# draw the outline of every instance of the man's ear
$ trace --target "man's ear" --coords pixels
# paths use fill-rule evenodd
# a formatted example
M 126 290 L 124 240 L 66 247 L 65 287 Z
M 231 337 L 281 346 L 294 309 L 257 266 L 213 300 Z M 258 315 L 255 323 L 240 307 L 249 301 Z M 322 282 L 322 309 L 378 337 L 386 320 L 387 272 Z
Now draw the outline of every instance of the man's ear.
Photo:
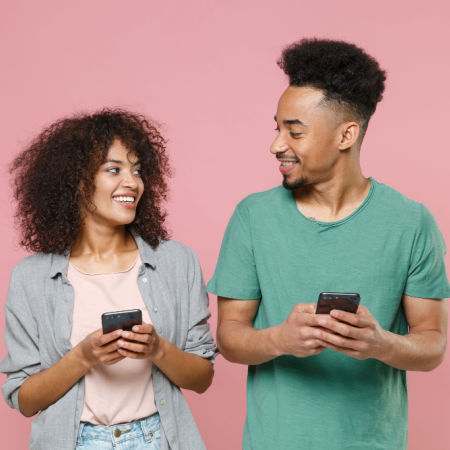
M 347 122 L 341 125 L 340 134 L 339 150 L 346 150 L 352 147 L 357 143 L 360 133 L 360 127 L 358 123 L 354 122 Z

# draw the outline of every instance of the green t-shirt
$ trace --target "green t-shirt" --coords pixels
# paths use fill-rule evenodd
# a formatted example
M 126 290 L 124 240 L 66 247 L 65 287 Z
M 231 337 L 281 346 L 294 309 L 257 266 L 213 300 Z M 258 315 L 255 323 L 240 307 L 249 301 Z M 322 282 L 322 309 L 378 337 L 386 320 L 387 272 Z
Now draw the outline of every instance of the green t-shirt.
M 279 324 L 284 321 L 296 303 L 315 302 L 322 291 L 360 293 L 362 304 L 368 308 L 384 329 L 400 334 L 407 334 L 408 328 L 401 302 L 402 294 L 425 298 L 445 298 L 450 296 L 450 289 L 444 266 L 445 244 L 433 216 L 423 205 L 412 201 L 396 191 L 371 179 L 371 188 L 363 204 L 344 220 L 328 223 L 308 220 L 298 210 L 292 192 L 280 187 L 248 196 L 237 207 L 227 227 L 214 276 L 208 285 L 208 291 L 223 297 L 246 300 L 261 299 L 253 327 L 260 329 Z M 399 450 L 407 448 L 407 398 L 406 373 L 373 359 L 359 361 L 338 352 L 327 349 L 318 355 L 302 358 L 283 356 L 263 364 L 249 367 L 247 389 L 247 415 L 244 433 L 243 449 L 368 450 Z

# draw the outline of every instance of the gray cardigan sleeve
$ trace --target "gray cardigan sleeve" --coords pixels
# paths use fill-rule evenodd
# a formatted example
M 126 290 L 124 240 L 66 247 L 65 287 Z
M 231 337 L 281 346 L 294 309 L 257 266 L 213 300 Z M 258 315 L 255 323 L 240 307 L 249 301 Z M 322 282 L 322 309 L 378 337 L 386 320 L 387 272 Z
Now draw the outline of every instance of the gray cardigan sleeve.
M 217 353 L 217 348 L 210 331 L 209 325 L 207 321 L 211 314 L 208 308 L 209 300 L 206 291 L 200 265 L 196 255 L 192 249 L 188 249 L 189 251 L 188 271 L 189 293 L 189 327 L 186 344 L 185 351 L 209 359 L 212 364 Z
M 9 406 L 20 411 L 18 400 L 18 395 L 19 389 L 24 381 L 30 376 L 39 372 L 41 368 L 38 344 L 38 329 L 36 321 L 32 313 L 27 295 L 24 288 L 24 282 L 19 265 L 14 268 L 11 277 L 5 307 L 6 326 L 5 333 L 5 340 L 8 352 L 0 366 L 0 371 L 7 375 L 7 379 L 2 388 L 3 395 Z

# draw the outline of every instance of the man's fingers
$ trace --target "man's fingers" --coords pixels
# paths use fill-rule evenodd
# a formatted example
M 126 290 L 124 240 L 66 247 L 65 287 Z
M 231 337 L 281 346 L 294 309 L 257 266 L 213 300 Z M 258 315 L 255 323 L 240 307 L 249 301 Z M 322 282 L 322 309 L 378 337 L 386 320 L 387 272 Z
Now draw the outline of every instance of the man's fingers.
M 319 319 L 319 324 L 321 328 L 326 331 L 331 331 L 342 336 L 351 338 L 356 339 L 362 339 L 363 335 L 362 329 L 334 319 L 326 316 Z
M 332 344 L 324 342 L 324 345 L 328 348 L 332 350 L 334 350 L 347 355 L 348 356 L 358 359 L 361 359 L 361 356 L 359 352 L 355 350 L 350 349 L 336 346 Z
M 306 348 L 312 349 L 323 348 L 323 343 L 320 341 L 316 339 L 309 339 L 304 342 L 305 349 Z
M 337 334 L 328 333 L 327 331 L 319 330 L 319 329 L 314 331 L 315 338 L 326 343 L 327 343 L 327 347 L 331 344 L 337 347 L 354 350 L 359 350 L 359 346 L 361 345 L 361 342 L 355 339 L 347 338 Z
M 354 313 L 350 313 L 345 311 L 337 310 L 332 310 L 329 315 L 334 318 L 360 328 L 368 326 L 371 322 L 367 316 L 363 312 L 362 314 Z
M 299 317 L 302 317 L 298 320 L 302 322 L 300 324 L 309 326 L 314 327 L 320 326 L 319 322 L 321 318 L 322 315 L 317 314 L 313 313 L 304 313 Z
M 300 313 L 305 313 L 314 314 L 316 310 L 316 304 L 314 303 L 299 303 L 295 305 L 295 310 Z

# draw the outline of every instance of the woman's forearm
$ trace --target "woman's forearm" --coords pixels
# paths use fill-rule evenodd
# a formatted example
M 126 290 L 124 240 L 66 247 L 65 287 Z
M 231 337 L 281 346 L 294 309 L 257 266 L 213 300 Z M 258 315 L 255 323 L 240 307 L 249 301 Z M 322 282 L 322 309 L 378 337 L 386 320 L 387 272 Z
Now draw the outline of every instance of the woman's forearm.
M 160 337 L 160 344 L 155 356 L 151 358 L 153 362 L 173 383 L 181 388 L 192 390 L 198 393 L 204 392 L 211 384 L 213 377 L 213 365 L 207 360 L 197 355 L 182 351 L 164 338 Z
M 90 365 L 83 356 L 79 347 L 75 347 L 59 360 L 59 361 L 49 368 L 31 376 L 23 383 L 19 390 L 18 398 L 20 411 L 26 416 L 29 417 L 46 408 L 55 402 L 60 398 L 89 371 Z

